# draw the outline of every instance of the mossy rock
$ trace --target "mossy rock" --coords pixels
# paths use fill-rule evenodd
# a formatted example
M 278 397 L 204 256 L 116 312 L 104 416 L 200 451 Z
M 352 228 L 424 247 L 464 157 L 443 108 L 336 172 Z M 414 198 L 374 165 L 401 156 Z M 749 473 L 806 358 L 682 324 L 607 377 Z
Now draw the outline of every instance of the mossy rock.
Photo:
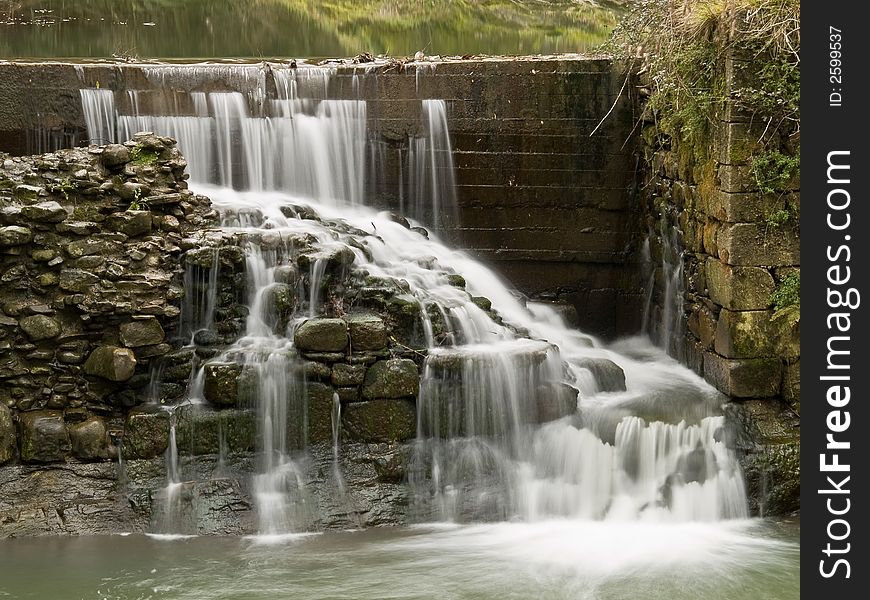
M 16 442 L 16 432 L 10 409 L 0 401 L 0 465 L 9 461 L 15 456 L 17 447 Z
M 36 462 L 43 463 L 63 461 L 70 451 L 70 439 L 67 431 L 62 412 L 53 410 L 26 412 L 19 416 L 21 451 L 21 459 L 25 462 Z
M 416 434 L 416 410 L 413 402 L 401 399 L 376 399 L 367 401 L 348 404 L 345 408 L 342 415 L 342 431 L 346 439 L 354 441 L 373 443 L 384 442 L 399 442 L 413 439 Z
M 419 373 L 417 365 L 410 359 L 391 359 L 375 363 L 367 370 L 362 390 L 362 396 L 367 399 L 388 398 L 403 398 L 416 397 L 419 391 Z
M 156 457 L 164 453 L 168 446 L 170 427 L 168 412 L 150 407 L 144 408 L 132 411 L 128 416 L 125 425 L 123 443 L 123 449 L 124 457 L 132 459 L 139 458 L 143 459 Z

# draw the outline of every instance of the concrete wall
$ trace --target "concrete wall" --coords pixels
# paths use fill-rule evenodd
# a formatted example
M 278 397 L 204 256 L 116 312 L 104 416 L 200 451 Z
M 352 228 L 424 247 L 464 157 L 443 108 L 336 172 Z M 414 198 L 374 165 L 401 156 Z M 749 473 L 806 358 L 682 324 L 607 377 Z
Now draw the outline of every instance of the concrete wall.
M 370 194 L 382 207 L 398 209 L 399 165 L 406 154 L 408 136 L 421 133 L 421 98 L 446 99 L 456 169 L 459 211 L 458 220 L 446 219 L 443 235 L 493 265 L 525 294 L 570 302 L 577 309 L 580 325 L 587 331 L 607 335 L 635 332 L 640 324 L 640 282 L 632 248 L 637 220 L 632 218 L 635 160 L 630 138 L 634 122 L 629 95 L 620 93 L 624 80 L 619 69 L 605 58 L 571 56 L 552 58 L 462 60 L 403 64 L 395 62 L 360 65 L 338 65 L 328 84 L 328 97 L 366 99 L 370 132 L 375 132 L 382 159 L 382 175 L 367 182 Z M 269 65 L 207 67 L 186 80 L 169 76 L 162 85 L 146 77 L 140 65 L 85 65 L 0 63 L 0 150 L 16 154 L 37 153 L 84 142 L 86 136 L 78 88 L 96 86 L 116 90 L 154 90 L 153 98 L 141 93 L 142 103 L 159 113 L 177 100 L 170 91 L 250 90 L 259 86 L 271 97 L 275 84 Z M 592 136 L 593 131 L 607 112 L 611 113 Z M 123 108 L 123 94 L 116 94 L 116 99 Z

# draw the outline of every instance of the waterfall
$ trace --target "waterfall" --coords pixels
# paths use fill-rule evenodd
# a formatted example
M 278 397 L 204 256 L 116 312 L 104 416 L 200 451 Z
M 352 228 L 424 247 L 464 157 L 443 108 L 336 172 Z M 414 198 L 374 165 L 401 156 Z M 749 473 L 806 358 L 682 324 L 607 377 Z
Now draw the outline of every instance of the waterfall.
M 90 142 L 94 144 L 104 144 L 116 141 L 116 116 L 114 94 L 111 90 L 99 89 L 80 89 L 84 117 Z
M 393 283 L 420 318 L 425 358 L 417 405 L 417 438 L 413 444 L 409 478 L 412 507 L 418 519 L 464 521 L 554 518 L 675 521 L 741 518 L 747 515 L 742 476 L 734 454 L 723 441 L 722 397 L 701 379 L 640 337 L 609 346 L 568 326 L 551 307 L 526 304 L 491 269 L 441 242 L 438 237 L 371 208 L 364 192 L 368 142 L 365 101 L 330 99 L 332 71 L 325 69 L 273 70 L 278 99 L 266 101 L 260 71 L 245 67 L 252 89 L 242 92 L 193 92 L 187 115 L 157 116 L 137 113 L 115 117 L 108 95 L 82 92 L 91 137 L 143 127 L 179 137 L 198 191 L 207 194 L 221 217 L 221 231 L 244 249 L 248 314 L 244 333 L 211 362 L 232 364 L 241 371 L 249 408 L 256 409 L 260 444 L 253 484 L 259 534 L 274 535 L 307 529 L 315 511 L 308 486 L 308 387 L 292 334 L 306 317 L 322 315 L 332 298 L 323 296 L 328 263 L 342 254 L 356 275 Z M 407 212 L 430 215 L 432 224 L 450 218 L 455 189 L 445 101 L 421 101 L 425 135 L 413 138 L 408 151 Z M 221 275 L 216 254 L 184 273 L 189 292 L 181 317 L 185 337 L 211 327 Z M 682 310 L 680 257 L 669 256 L 665 275 L 667 304 L 660 334 L 665 341 L 677 334 Z M 299 259 L 293 239 L 307 239 L 307 290 L 292 290 L 295 300 L 285 311 L 276 310 L 276 295 L 289 291 L 278 273 Z M 337 482 L 341 404 L 332 399 L 333 460 Z M 167 82 L 191 76 L 163 66 L 151 76 Z M 200 401 L 201 370 L 192 379 L 187 401 Z M 176 458 L 167 457 L 170 485 L 180 479 Z M 141 103 L 131 102 L 134 111 L 144 110 Z
M 447 106 L 445 100 L 433 99 L 424 99 L 422 103 L 422 112 L 424 136 L 409 139 L 408 166 L 408 181 L 407 202 L 403 201 L 401 207 L 403 213 L 412 218 L 430 223 L 437 229 L 442 227 L 447 222 L 455 221 L 457 204 L 454 172 L 452 160 L 452 149 L 447 122 Z

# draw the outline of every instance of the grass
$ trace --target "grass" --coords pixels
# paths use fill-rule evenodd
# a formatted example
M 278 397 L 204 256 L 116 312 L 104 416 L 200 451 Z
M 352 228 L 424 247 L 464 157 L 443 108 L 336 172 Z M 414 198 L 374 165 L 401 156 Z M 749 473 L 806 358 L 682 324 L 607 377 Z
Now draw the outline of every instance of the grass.
M 735 109 L 749 115 L 754 130 L 760 132 L 744 158 L 751 164 L 762 191 L 778 191 L 793 176 L 799 163 L 800 121 L 800 3 L 796 0 L 641 0 L 620 24 L 605 48 L 620 58 L 637 65 L 649 87 L 649 95 L 645 108 L 645 118 L 655 123 L 664 139 L 674 139 L 684 146 L 689 146 L 700 161 L 709 156 L 715 136 L 715 128 L 728 102 Z M 730 66 L 733 71 L 731 87 L 726 86 L 725 74 Z

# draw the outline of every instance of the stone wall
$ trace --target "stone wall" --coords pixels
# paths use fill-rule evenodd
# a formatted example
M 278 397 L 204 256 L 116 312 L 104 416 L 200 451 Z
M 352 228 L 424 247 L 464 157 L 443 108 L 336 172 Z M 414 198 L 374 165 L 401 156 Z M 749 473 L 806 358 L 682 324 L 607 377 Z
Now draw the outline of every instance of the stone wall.
M 445 218 L 443 235 L 494 265 L 519 289 L 532 296 L 571 302 L 585 331 L 608 335 L 637 331 L 641 301 L 632 244 L 636 220 L 632 218 L 635 162 L 631 133 L 634 122 L 631 97 L 623 91 L 624 78 L 619 67 L 606 58 L 565 55 L 557 58 L 541 57 L 367 63 L 360 65 L 336 62 L 325 93 L 329 97 L 366 99 L 370 131 L 380 154 L 380 176 L 369 176 L 368 194 L 384 208 L 400 209 L 400 166 L 408 154 L 408 137 L 421 134 L 421 98 L 446 99 L 456 173 L 459 219 Z M 184 105 L 173 91 L 250 91 L 260 86 L 267 98 L 275 96 L 275 81 L 270 64 L 242 66 L 219 65 L 197 68 L 194 75 L 146 76 L 146 65 L 0 64 L 0 137 L 0 150 L 24 155 L 81 143 L 86 137 L 78 88 L 91 86 L 114 90 L 119 109 L 128 111 L 126 90 L 138 90 L 141 111 L 162 115 Z
M 749 162 L 765 127 L 731 100 L 718 112 L 710 146 L 696 147 L 665 134 L 653 121 L 645 122 L 641 133 L 644 157 L 643 206 L 650 235 L 648 271 L 653 285 L 648 319 L 651 333 L 669 352 L 735 401 L 732 413 L 752 435 L 740 441 L 753 510 L 779 513 L 796 510 L 799 502 L 800 329 L 783 319 L 774 319 L 773 293 L 787 275 L 800 270 L 800 189 L 798 177 L 772 193 L 762 193 Z M 726 96 L 751 77 L 758 65 L 729 56 L 724 63 Z M 664 327 L 669 312 L 681 311 L 674 326 Z M 679 281 L 668 284 L 669 275 L 676 273 Z
M 0 536 L 154 530 L 163 518 L 160 494 L 166 482 L 170 424 L 174 419 L 179 459 L 192 481 L 185 484 L 180 518 L 185 531 L 207 533 L 249 533 L 255 530 L 249 484 L 259 432 L 243 368 L 234 364 L 210 363 L 205 370 L 204 405 L 185 406 L 171 413 L 162 406 L 182 399 L 196 366 L 238 337 L 244 322 L 237 298 L 244 295 L 244 276 L 244 252 L 229 239 L 209 239 L 206 233 L 216 217 L 208 199 L 187 190 L 184 160 L 171 139 L 145 134 L 126 144 L 65 150 L 33 157 L 0 156 L 0 471 Z M 296 375 L 307 383 L 308 427 L 292 445 L 309 448 L 308 486 L 312 496 L 312 527 L 348 527 L 402 522 L 407 497 L 402 481 L 407 450 L 401 443 L 416 433 L 414 401 L 419 383 L 418 367 L 413 361 L 390 357 L 384 320 L 367 313 L 309 322 L 297 331 L 297 346 L 306 352 Z M 184 296 L 201 292 L 184 279 L 185 265 L 199 269 L 210 257 L 220 262 L 224 285 L 219 291 L 215 332 L 198 336 L 196 350 L 186 346 Z M 350 404 L 344 413 L 342 469 L 351 492 L 339 497 L 325 474 L 330 473 L 334 394 Z
M 315 529 L 404 524 L 409 509 L 408 468 L 412 440 L 417 436 L 417 400 L 429 334 L 439 341 L 450 335 L 442 314 L 431 305 L 428 331 L 423 329 L 419 307 L 400 282 L 352 267 L 364 233 L 342 221 L 322 219 L 309 207 L 286 204 L 284 214 L 349 235 L 346 243 L 322 248 L 309 233 L 269 235 L 266 227 L 254 233 L 219 229 L 209 199 L 187 190 L 185 162 L 172 139 L 143 133 L 128 143 L 66 150 L 30 157 L 0 157 L 0 536 L 131 531 L 242 534 L 256 532 L 251 481 L 264 438 L 259 402 L 271 377 L 286 379 L 287 451 L 294 456 L 307 495 L 297 527 Z M 293 349 L 281 355 L 276 371 L 261 372 L 267 365 L 245 360 L 244 352 L 232 346 L 245 332 L 252 291 L 247 259 L 253 246 L 280 254 L 281 263 L 262 303 L 277 331 L 286 331 L 293 319 Z M 577 410 L 577 391 L 569 386 L 541 387 L 531 396 L 534 422 L 558 419 Z M 176 461 L 183 475 L 177 506 L 164 498 L 169 466 Z M 499 321 L 488 299 L 479 297 L 473 303 Z M 450 285 L 464 289 L 465 279 L 453 272 L 445 276 Z M 308 319 L 311 297 L 318 294 L 324 299 Z M 312 263 L 323 260 L 322 275 L 314 280 Z

